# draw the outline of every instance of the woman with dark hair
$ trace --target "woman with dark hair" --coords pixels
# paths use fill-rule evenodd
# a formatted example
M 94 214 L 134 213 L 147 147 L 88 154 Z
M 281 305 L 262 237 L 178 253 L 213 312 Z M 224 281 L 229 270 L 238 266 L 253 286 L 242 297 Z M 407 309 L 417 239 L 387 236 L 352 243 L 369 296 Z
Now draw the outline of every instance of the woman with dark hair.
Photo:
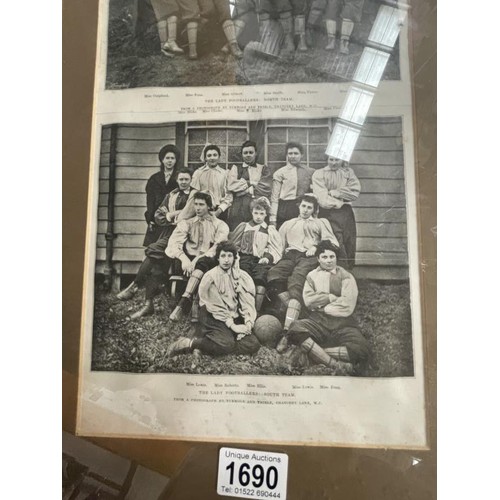
M 285 147 L 287 162 L 285 166 L 280 168 L 274 172 L 273 177 L 271 197 L 271 203 L 270 224 L 274 225 L 278 228 L 286 221 L 296 218 L 299 214 L 299 206 L 301 197 L 310 191 L 311 180 L 314 170 L 301 162 L 304 154 L 304 149 L 303 145 L 297 142 L 288 142 Z
M 229 237 L 230 241 L 234 243 L 240 253 L 240 268 L 249 274 L 254 281 L 256 288 L 256 310 L 260 311 L 265 295 L 267 283 L 267 274 L 270 268 L 281 259 L 283 251 L 283 243 L 279 234 L 275 227 L 267 224 L 265 220 L 270 211 L 270 203 L 266 197 L 260 197 L 252 202 L 252 217 L 250 221 L 239 224 Z
M 313 192 L 319 203 L 319 217 L 327 219 L 330 223 L 340 246 L 338 255 L 339 265 L 348 270 L 352 269 L 355 264 L 357 230 L 354 213 L 351 204 L 358 199 L 361 189 L 361 184 L 348 162 L 329 155 L 327 166 L 315 171 L 312 177 L 312 184 Z
M 256 161 L 257 154 L 256 143 L 252 141 L 245 141 L 241 147 L 242 164 L 232 166 L 228 174 L 228 189 L 233 195 L 233 203 L 230 208 L 227 222 L 231 231 L 235 229 L 240 223 L 249 221 L 252 216 L 252 209 L 251 205 L 253 200 L 262 197 L 270 198 L 272 181 L 272 174 L 270 170 L 266 165 L 258 164 Z
M 160 171 L 152 175 L 147 182 L 146 187 L 146 202 L 147 208 L 145 214 L 145 219 L 148 225 L 147 231 L 144 239 L 143 246 L 147 246 L 157 241 L 164 229 L 157 226 L 154 219 L 156 210 L 159 208 L 166 195 L 177 187 L 176 177 L 177 171 L 180 167 L 180 151 L 174 144 L 169 144 L 162 147 L 158 155 L 160 163 Z
M 170 259 L 178 259 L 181 263 L 183 273 L 189 277 L 185 290 L 179 302 L 170 316 L 170 320 L 179 322 L 184 312 L 188 312 L 192 304 L 192 299 L 196 294 L 199 283 L 205 272 L 217 265 L 217 261 L 214 257 L 218 243 L 227 240 L 229 229 L 226 223 L 218 219 L 213 213 L 212 195 L 206 192 L 196 192 L 194 196 L 194 207 L 196 215 L 189 219 L 180 221 L 169 240 L 165 253 Z
M 145 248 L 145 258 L 141 264 L 133 282 L 118 294 L 117 298 L 123 301 L 130 300 L 140 288 L 145 288 L 145 306 L 132 315 L 130 319 L 137 319 L 154 313 L 154 299 L 168 279 L 172 261 L 166 257 L 165 251 L 170 237 L 181 220 L 188 219 L 195 215 L 194 204 L 194 196 L 197 191 L 190 186 L 192 176 L 190 170 L 180 167 L 177 171 L 177 182 L 179 187 L 168 193 L 155 214 L 155 223 L 163 231 L 157 240 Z
M 218 263 L 202 277 L 199 287 L 200 306 L 199 323 L 195 333 L 195 338 L 181 337 L 168 346 L 167 351 L 168 356 L 188 353 L 198 349 L 205 354 L 214 356 L 231 354 L 242 355 L 253 355 L 259 350 L 260 344 L 253 331 L 257 313 L 255 307 L 255 286 L 249 274 L 239 268 L 237 264 L 238 252 L 236 247 L 232 242 L 224 241 L 217 245 L 214 260 Z
M 194 172 L 191 185 L 194 188 L 202 192 L 206 192 L 210 193 L 213 203 L 213 215 L 222 220 L 227 220 L 228 210 L 232 206 L 233 196 L 228 187 L 228 172 L 223 166 L 219 165 L 221 157 L 221 150 L 217 145 L 209 144 L 203 150 L 202 158 L 205 164 Z

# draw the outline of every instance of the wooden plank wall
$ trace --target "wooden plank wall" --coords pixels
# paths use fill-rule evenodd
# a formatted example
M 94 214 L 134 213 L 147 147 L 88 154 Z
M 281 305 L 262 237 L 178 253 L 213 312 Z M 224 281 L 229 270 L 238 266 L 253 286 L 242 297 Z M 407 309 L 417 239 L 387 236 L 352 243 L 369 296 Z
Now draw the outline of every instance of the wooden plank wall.
M 144 257 L 144 249 L 142 245 L 146 228 L 144 216 L 146 201 L 145 186 L 149 177 L 159 170 L 158 152 L 162 146 L 168 143 L 176 144 L 176 126 L 172 125 L 119 125 L 117 132 L 115 219 L 114 231 L 116 235 L 114 243 L 113 261 L 140 263 Z M 103 127 L 102 134 L 99 181 L 98 231 L 97 238 L 97 259 L 98 263 L 105 260 L 105 236 L 107 221 L 107 214 L 110 147 L 110 127 Z
M 406 208 L 402 135 L 402 123 L 399 117 L 367 118 L 350 164 L 361 181 L 362 193 L 353 205 L 358 226 L 358 240 L 357 263 L 355 273 L 358 277 L 405 279 L 408 275 Z M 143 241 L 145 229 L 144 215 L 146 198 L 145 193 L 146 180 L 160 168 L 157 153 L 165 143 L 181 143 L 183 139 L 179 134 L 176 142 L 176 125 L 119 125 L 117 132 L 117 156 L 115 210 L 115 232 L 113 260 L 119 271 L 134 273 L 144 256 Z M 110 127 L 104 127 L 102 133 L 97 249 L 98 273 L 105 259 L 105 238 L 108 195 L 110 132 Z
M 406 206 L 402 133 L 402 123 L 400 117 L 367 118 L 350 163 L 361 183 L 362 192 L 358 200 L 353 205 L 357 223 L 358 233 L 356 263 L 357 267 L 373 268 L 382 267 L 400 268 L 400 272 L 395 274 L 401 277 L 407 275 L 408 258 L 407 245 Z M 366 274 L 366 270 L 362 270 L 361 274 Z

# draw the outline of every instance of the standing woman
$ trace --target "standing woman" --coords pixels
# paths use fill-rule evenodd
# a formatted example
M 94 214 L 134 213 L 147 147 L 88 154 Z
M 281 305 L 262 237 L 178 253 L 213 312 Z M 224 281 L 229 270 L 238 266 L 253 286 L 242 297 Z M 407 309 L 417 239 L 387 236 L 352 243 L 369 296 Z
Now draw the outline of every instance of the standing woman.
M 233 165 L 229 171 L 228 176 L 228 189 L 233 195 L 233 202 L 230 208 L 227 223 L 231 231 L 235 229 L 240 223 L 249 221 L 252 217 L 252 209 L 251 205 L 254 200 L 261 197 L 271 198 L 272 174 L 270 170 L 266 165 L 258 164 L 256 161 L 257 154 L 256 143 L 252 141 L 245 141 L 241 147 L 242 165 Z
M 301 197 L 310 192 L 311 180 L 314 170 L 301 162 L 305 151 L 303 145 L 297 142 L 288 142 L 285 147 L 287 164 L 274 172 L 272 185 L 271 200 L 270 224 L 275 225 L 278 229 L 285 221 L 296 218 L 299 214 L 299 207 Z
M 358 199 L 361 191 L 361 183 L 347 161 L 329 156 L 325 167 L 315 171 L 312 177 L 313 194 L 317 197 L 319 204 L 319 217 L 328 220 L 339 243 L 338 258 L 339 265 L 348 270 L 352 270 L 355 264 L 357 229 L 354 213 L 351 204 Z
M 228 210 L 232 206 L 233 196 L 228 187 L 228 172 L 224 167 L 219 165 L 221 154 L 221 150 L 217 145 L 209 144 L 203 149 L 202 158 L 205 163 L 202 167 L 198 168 L 193 174 L 191 186 L 200 191 L 209 193 L 213 202 L 213 215 L 222 220 L 227 220 Z
M 158 155 L 160 163 L 160 171 L 152 175 L 147 182 L 146 187 L 146 202 L 147 208 L 145 214 L 145 219 L 148 226 L 144 240 L 143 246 L 148 246 L 158 240 L 164 228 L 156 225 L 154 217 L 156 211 L 159 207 L 167 194 L 177 187 L 176 177 L 177 171 L 180 167 L 180 151 L 175 145 L 169 144 L 162 147 Z

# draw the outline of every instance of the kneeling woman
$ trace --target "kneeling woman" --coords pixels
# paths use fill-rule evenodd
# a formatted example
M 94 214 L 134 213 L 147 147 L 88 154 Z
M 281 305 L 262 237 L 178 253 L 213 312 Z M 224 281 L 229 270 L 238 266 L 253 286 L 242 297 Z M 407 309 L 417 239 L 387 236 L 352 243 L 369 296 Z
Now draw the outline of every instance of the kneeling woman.
M 225 240 L 217 246 L 216 257 L 218 265 L 203 276 L 199 286 L 200 308 L 199 321 L 196 337 L 192 339 L 185 337 L 180 338 L 169 346 L 167 352 L 169 356 L 191 352 L 195 349 L 199 349 L 203 353 L 210 355 L 245 354 L 254 354 L 260 349 L 260 343 L 252 331 L 257 315 L 255 307 L 255 286 L 250 276 L 239 268 L 237 261 L 238 252 L 234 244 Z

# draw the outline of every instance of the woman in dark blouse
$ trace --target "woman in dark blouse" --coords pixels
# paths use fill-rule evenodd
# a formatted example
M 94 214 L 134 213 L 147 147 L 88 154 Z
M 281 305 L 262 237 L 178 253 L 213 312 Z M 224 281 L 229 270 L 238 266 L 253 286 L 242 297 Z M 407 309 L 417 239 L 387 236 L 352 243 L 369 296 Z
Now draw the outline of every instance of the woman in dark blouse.
M 146 187 L 146 200 L 147 208 L 144 215 L 148 226 L 144 240 L 143 245 L 147 246 L 157 241 L 164 229 L 157 226 L 154 219 L 155 213 L 167 194 L 177 187 L 176 178 L 177 170 L 181 167 L 180 162 L 180 151 L 175 145 L 169 144 L 162 147 L 158 155 L 160 162 L 160 171 L 152 175 L 147 182 Z

